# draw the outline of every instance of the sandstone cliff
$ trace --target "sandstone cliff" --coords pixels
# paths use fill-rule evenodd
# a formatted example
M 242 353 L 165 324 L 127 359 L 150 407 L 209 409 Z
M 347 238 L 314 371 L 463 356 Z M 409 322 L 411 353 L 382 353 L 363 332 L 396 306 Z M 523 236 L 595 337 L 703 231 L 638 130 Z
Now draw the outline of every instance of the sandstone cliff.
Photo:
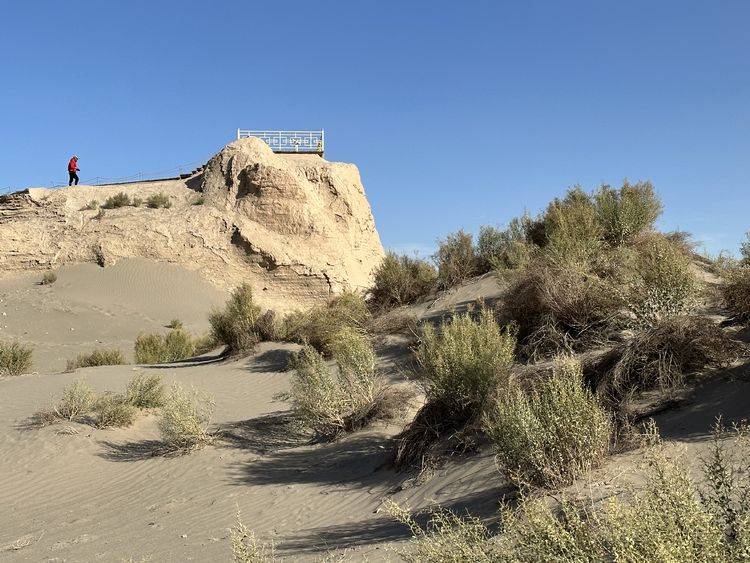
M 189 179 L 94 187 L 81 185 L 53 190 L 36 188 L 0 197 L 0 271 L 5 276 L 19 271 L 47 269 L 65 263 L 95 261 L 106 267 L 125 257 L 139 257 L 177 264 L 201 273 L 202 277 L 227 290 L 246 280 L 254 287 L 259 300 L 268 307 L 288 309 L 307 305 L 346 288 L 363 289 L 370 283 L 372 272 L 382 258 L 383 251 L 356 165 L 328 162 L 316 155 L 275 155 L 263 141 L 252 138 L 233 142 L 211 159 L 202 173 Z M 168 209 L 151 209 L 144 206 L 104 210 L 85 209 L 92 200 L 100 203 L 121 191 L 143 200 L 160 191 L 168 195 L 173 206 Z

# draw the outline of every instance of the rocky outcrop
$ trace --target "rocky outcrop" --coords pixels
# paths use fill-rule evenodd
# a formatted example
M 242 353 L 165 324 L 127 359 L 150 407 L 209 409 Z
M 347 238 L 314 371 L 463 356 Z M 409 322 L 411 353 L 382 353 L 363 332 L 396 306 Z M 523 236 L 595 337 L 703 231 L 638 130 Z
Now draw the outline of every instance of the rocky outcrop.
M 94 261 L 105 267 L 124 257 L 139 257 L 174 263 L 198 272 L 217 285 L 229 289 L 246 280 L 254 287 L 259 300 L 267 306 L 282 309 L 300 308 L 346 288 L 363 289 L 369 285 L 373 271 L 384 254 L 356 165 L 328 162 L 316 155 L 277 155 L 261 140 L 249 138 L 233 142 L 210 160 L 200 175 L 185 179 L 112 186 L 79 186 L 50 190 L 40 188 L 0 197 L 0 270 L 6 275 L 25 270 L 44 269 L 71 262 Z M 168 209 L 153 209 L 143 206 L 98 211 L 90 202 L 100 203 L 121 191 L 145 201 L 150 195 L 161 192 L 168 195 L 173 206 Z

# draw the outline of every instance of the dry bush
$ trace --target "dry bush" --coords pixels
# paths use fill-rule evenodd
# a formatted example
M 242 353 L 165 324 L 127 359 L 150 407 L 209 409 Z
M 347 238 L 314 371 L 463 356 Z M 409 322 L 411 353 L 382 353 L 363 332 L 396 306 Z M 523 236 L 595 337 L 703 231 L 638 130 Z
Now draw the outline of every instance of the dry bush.
M 236 518 L 235 525 L 229 529 L 229 536 L 232 553 L 232 560 L 236 563 L 267 563 L 277 561 L 274 543 L 264 544 L 257 538 L 252 530 L 248 529 L 242 521 L 239 511 Z
M 144 203 L 142 198 L 137 197 L 133 197 L 131 201 L 131 205 L 134 207 L 141 207 L 143 204 Z
M 375 373 L 375 354 L 367 337 L 350 328 L 341 330 L 330 346 L 338 369 L 334 375 L 320 353 L 309 345 L 304 348 L 293 359 L 291 367 L 294 371 L 291 383 L 291 389 L 287 397 L 291 401 L 295 415 L 301 422 L 321 437 L 330 438 L 365 427 L 378 420 L 391 419 L 404 410 L 408 398 L 405 393 L 390 387 L 384 379 Z
M 66 371 L 71 372 L 79 368 L 113 365 L 120 365 L 125 364 L 125 359 L 121 350 L 114 348 L 110 349 L 97 349 L 88 354 L 84 353 L 80 353 L 74 360 L 68 360 Z
M 40 283 L 40 285 L 49 285 L 54 284 L 57 280 L 57 275 L 54 271 L 49 271 L 44 274 Z
M 275 342 L 282 341 L 285 339 L 283 319 L 273 310 L 267 310 L 259 317 L 256 323 L 257 332 L 261 340 Z
M 93 408 L 96 426 L 100 428 L 117 427 L 126 427 L 132 425 L 137 415 L 137 408 L 133 404 L 129 403 L 127 397 L 121 394 L 106 393 L 95 401 Z
M 131 205 L 131 201 L 129 195 L 123 192 L 119 192 L 119 193 L 106 199 L 104 203 L 101 206 L 102 209 L 110 209 L 119 208 Z
M 162 409 L 162 416 L 158 424 L 164 442 L 167 447 L 174 450 L 187 450 L 201 447 L 210 441 L 208 430 L 214 410 L 214 401 L 212 397 L 196 390 L 186 391 L 178 384 L 174 383 Z
M 451 234 L 444 239 L 438 241 L 439 246 L 434 258 L 438 266 L 438 279 L 441 289 L 449 288 L 473 277 L 478 271 L 478 265 L 472 235 L 461 230 Z
M 284 319 L 284 333 L 289 340 L 312 346 L 327 357 L 331 357 L 333 343 L 341 331 L 348 328 L 364 333 L 371 316 L 367 305 L 362 297 L 354 292 L 347 291 L 332 298 L 324 305 L 315 307 L 305 312 L 293 312 Z
M 159 192 L 148 197 L 146 201 L 147 207 L 156 209 L 157 208 L 170 208 L 172 204 L 169 197 L 163 192 Z
M 741 244 L 740 249 L 741 261 L 742 265 L 746 266 L 750 266 L 750 231 L 746 235 L 745 240 Z
M 372 318 L 368 326 L 368 331 L 373 334 L 379 335 L 390 334 L 406 334 L 414 336 L 420 334 L 420 321 L 416 315 L 400 310 L 393 310 Z
M 607 185 L 601 186 L 595 193 L 593 198 L 598 220 L 602 228 L 604 239 L 610 244 L 614 246 L 622 245 L 630 242 L 641 233 L 652 230 L 656 219 L 661 215 L 663 207 L 650 182 L 638 182 L 634 184 L 625 181 L 620 189 L 614 189 Z
M 61 399 L 54 408 L 54 410 L 58 417 L 72 421 L 79 420 L 90 413 L 96 401 L 96 394 L 84 381 L 80 379 L 75 381 L 69 386 L 64 389 Z
M 236 288 L 222 311 L 214 311 L 210 314 L 209 319 L 211 326 L 211 334 L 215 342 L 223 344 L 227 347 L 229 353 L 236 354 L 250 352 L 260 339 L 257 324 L 261 316 L 260 308 L 254 303 L 251 285 L 245 283 Z
M 609 451 L 612 429 L 610 418 L 590 391 L 584 387 L 580 363 L 572 357 L 561 357 L 556 360 L 550 377 L 534 383 L 528 391 L 516 383 L 500 391 L 496 403 L 484 418 L 484 429 L 492 441 L 497 452 L 497 458 L 512 481 L 519 485 L 556 487 L 568 485 L 602 463 Z
M 171 320 L 167 326 L 167 328 L 174 329 L 183 329 L 184 327 L 183 322 L 179 319 L 176 318 Z
M 437 272 L 433 266 L 424 260 L 390 252 L 385 257 L 375 272 L 373 286 L 370 290 L 370 298 L 369 303 L 376 309 L 387 309 L 393 307 L 412 303 L 429 294 L 435 290 L 437 282 Z
M 607 339 L 610 328 L 615 325 L 620 316 L 624 301 L 616 287 L 607 280 L 600 277 L 585 268 L 570 266 L 557 266 L 541 261 L 528 266 L 508 290 L 505 299 L 503 313 L 518 326 L 522 355 L 533 359 L 566 351 L 570 348 L 577 349 L 586 344 Z
M 157 375 L 152 375 L 148 376 L 142 373 L 138 373 L 128 382 L 125 396 L 127 402 L 137 408 L 157 408 L 163 406 L 165 402 L 165 392 L 161 376 Z
M 429 457 L 430 448 L 440 439 L 477 419 L 489 397 L 500 387 L 506 385 L 514 358 L 515 338 L 511 332 L 502 330 L 488 309 L 482 308 L 476 321 L 468 314 L 454 316 L 450 322 L 444 323 L 438 330 L 427 324 L 415 354 L 419 367 L 418 375 L 426 396 L 426 403 L 400 435 L 396 446 L 394 464 L 399 469 L 415 465 L 424 466 Z
M 32 347 L 15 342 L 7 343 L 0 341 L 0 376 L 18 376 L 30 372 L 33 366 L 32 356 L 33 352 Z
M 745 323 L 750 319 L 750 267 L 733 268 L 728 270 L 726 274 L 726 278 L 724 283 L 721 287 L 721 291 L 725 307 L 734 315 Z
M 194 339 L 195 351 L 195 356 L 200 356 L 212 351 L 218 347 L 219 345 L 215 340 L 212 334 L 208 333 Z
M 477 243 L 477 256 L 480 274 L 494 269 L 503 271 L 508 270 L 517 270 L 523 268 L 529 261 L 534 247 L 527 242 L 524 224 L 529 219 L 525 217 L 520 219 L 516 218 L 511 221 L 506 229 L 502 230 L 489 226 L 480 227 Z
M 632 339 L 616 347 L 599 361 L 594 382 L 598 392 L 616 400 L 630 393 L 655 388 L 671 390 L 681 385 L 685 374 L 712 366 L 728 365 L 744 353 L 744 347 L 740 342 L 734 341 L 720 328 L 707 319 L 699 317 L 683 316 L 664 319 L 652 327 L 636 333 Z
M 172 362 L 194 357 L 196 350 L 192 337 L 186 332 L 180 329 L 174 329 L 165 335 L 157 334 L 142 334 L 137 337 L 134 348 L 136 363 L 143 364 L 155 364 Z
M 86 204 L 83 208 L 85 210 L 96 210 L 98 209 L 100 204 L 97 200 L 91 200 L 90 202 Z

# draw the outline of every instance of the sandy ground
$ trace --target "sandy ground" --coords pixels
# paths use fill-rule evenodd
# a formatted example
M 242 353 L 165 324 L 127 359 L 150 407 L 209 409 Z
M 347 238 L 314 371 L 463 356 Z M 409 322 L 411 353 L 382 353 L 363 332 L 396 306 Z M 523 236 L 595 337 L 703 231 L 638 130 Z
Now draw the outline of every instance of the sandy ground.
M 239 508 L 247 525 L 265 541 L 274 541 L 279 557 L 302 561 L 315 560 L 338 548 L 353 560 L 398 560 L 392 549 L 408 538 L 408 532 L 385 515 L 381 505 L 388 497 L 415 510 L 437 503 L 461 513 L 467 511 L 492 521 L 502 496 L 511 491 L 496 470 L 489 452 L 449 462 L 424 483 L 410 474 L 393 472 L 387 465 L 393 438 L 404 422 L 359 432 L 335 443 L 317 444 L 288 424 L 288 405 L 273 396 L 288 389 L 289 379 L 283 368 L 295 345 L 263 343 L 252 356 L 238 361 L 210 361 L 196 365 L 155 367 L 121 366 L 83 369 L 74 374 L 46 373 L 0 379 L 0 561 L 231 561 L 227 532 Z M 156 289 L 144 298 L 135 288 L 156 286 L 154 265 L 136 263 L 100 270 L 64 269 L 54 287 L 39 287 L 27 278 L 2 283 L 3 332 L 36 343 L 39 364 L 54 372 L 73 351 L 90 348 L 95 341 L 127 347 L 139 330 L 159 328 L 175 315 L 196 331 L 203 328 L 208 307 L 224 297 L 210 292 L 188 273 L 158 269 L 174 290 Z M 83 424 L 61 424 L 34 429 L 28 419 L 75 379 L 83 376 L 96 390 L 120 391 L 137 371 L 162 374 L 166 384 L 176 381 L 214 394 L 216 405 L 214 428 L 219 436 L 216 443 L 187 456 L 159 457 L 155 414 L 144 415 L 129 429 L 99 430 Z M 747 363 L 711 375 L 680 408 L 656 417 L 666 439 L 677 449 L 686 448 L 686 460 L 697 465 L 715 415 L 723 413 L 727 419 L 743 419 L 750 411 L 750 383 Z M 462 308 L 477 298 L 495 299 L 500 289 L 491 277 L 482 278 L 413 310 L 426 318 Z M 604 495 L 616 490 L 637 468 L 635 452 L 616 456 L 580 486 L 595 485 Z M 403 377 L 395 368 L 404 355 L 394 339 L 379 361 L 394 381 Z M 38 326 L 51 312 L 59 316 L 55 323 Z M 142 286 L 133 276 L 152 280 Z

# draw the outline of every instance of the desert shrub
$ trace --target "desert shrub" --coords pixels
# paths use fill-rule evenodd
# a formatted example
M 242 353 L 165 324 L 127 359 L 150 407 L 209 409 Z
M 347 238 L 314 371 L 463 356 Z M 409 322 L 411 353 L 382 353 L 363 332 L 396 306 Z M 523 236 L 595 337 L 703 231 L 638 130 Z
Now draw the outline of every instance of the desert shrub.
M 203 196 L 199 196 L 197 199 L 192 202 L 192 205 L 197 206 L 204 205 L 205 203 L 205 197 Z
M 101 428 L 114 427 L 123 427 L 132 425 L 137 415 L 137 408 L 132 404 L 127 401 L 126 396 L 120 394 L 106 393 L 95 401 L 93 408 L 96 425 Z
M 99 207 L 99 202 L 96 200 L 91 200 L 90 202 L 85 205 L 83 209 L 86 210 L 97 210 Z
M 283 341 L 285 338 L 283 320 L 274 310 L 267 310 L 257 319 L 256 327 L 259 338 L 263 341 Z
M 724 303 L 727 309 L 741 320 L 746 321 L 750 320 L 750 267 L 733 268 L 729 269 L 725 274 L 725 280 L 721 287 L 721 291 Z
M 633 391 L 640 391 L 656 388 L 668 391 L 681 385 L 685 374 L 708 367 L 726 365 L 737 359 L 744 352 L 744 347 L 732 339 L 720 328 L 707 319 L 699 317 L 679 316 L 665 319 L 651 327 L 636 333 L 633 338 L 617 346 L 602 358 L 597 369 L 596 387 L 600 393 L 605 393 L 616 398 Z
M 477 258 L 471 234 L 460 230 L 455 233 L 450 234 L 444 239 L 438 241 L 439 246 L 434 258 L 438 266 L 438 280 L 441 288 L 449 288 L 474 276 L 478 270 Z
M 267 563 L 276 561 L 275 547 L 272 541 L 268 544 L 264 544 L 257 538 L 252 530 L 248 529 L 242 521 L 240 513 L 238 512 L 235 524 L 229 531 L 229 536 L 232 553 L 232 558 L 235 563 Z
M 483 273 L 494 269 L 499 270 L 516 270 L 525 266 L 530 261 L 533 246 L 527 242 L 524 224 L 525 218 L 520 219 L 516 218 L 511 221 L 506 229 L 502 230 L 489 226 L 480 227 L 477 243 L 477 255 L 480 273 Z
M 610 419 L 589 389 L 585 388 L 580 362 L 571 357 L 561 357 L 556 360 L 551 377 L 534 383 L 528 391 L 516 383 L 499 392 L 495 407 L 485 416 L 484 429 L 495 445 L 498 460 L 512 480 L 518 484 L 551 487 L 567 485 L 601 463 L 609 450 L 612 427 Z
M 124 356 L 121 350 L 113 348 L 111 349 L 97 349 L 88 354 L 84 353 L 80 353 L 76 358 L 67 362 L 67 371 L 74 371 L 79 368 L 113 365 L 120 365 L 125 364 Z
M 241 284 L 232 294 L 222 311 L 215 310 L 210 314 L 209 319 L 211 326 L 211 335 L 215 341 L 225 345 L 230 353 L 243 353 L 251 350 L 260 339 L 258 332 L 257 324 L 261 314 L 260 308 L 254 303 L 252 289 L 249 284 Z
M 7 343 L 0 341 L 0 376 L 17 376 L 28 372 L 32 369 L 33 363 L 32 359 L 33 349 L 29 346 L 15 342 Z
M 656 220 L 662 212 L 662 205 L 650 182 L 638 182 L 634 184 L 625 181 L 620 189 L 615 189 L 605 185 L 601 186 L 594 194 L 593 199 L 598 219 L 603 231 L 603 236 L 606 241 L 614 246 L 626 244 L 642 233 L 652 229 Z
M 532 359 L 577 349 L 598 339 L 606 340 L 609 330 L 620 316 L 624 300 L 614 284 L 583 267 L 554 265 L 540 260 L 528 266 L 513 283 L 508 290 L 504 303 L 503 313 L 518 326 L 522 356 Z
M 165 392 L 161 376 L 155 375 L 148 376 L 142 373 L 138 373 L 128 382 L 125 395 L 126 402 L 131 405 L 137 408 L 157 408 L 163 406 L 165 402 Z
M 560 265 L 566 265 L 572 262 L 577 263 L 586 263 L 601 250 L 603 230 L 598 220 L 596 210 L 590 196 L 580 188 L 576 187 L 568 191 L 565 197 L 561 199 L 557 198 L 549 205 L 542 219 L 543 229 L 542 245 L 549 260 Z
M 417 374 L 426 395 L 426 402 L 412 421 L 399 436 L 395 451 L 394 463 L 398 469 L 415 465 L 425 467 L 432 459 L 431 449 L 440 439 L 478 418 L 484 406 L 496 389 L 506 385 L 514 358 L 515 338 L 511 331 L 501 329 L 488 309 L 482 308 L 476 321 L 469 314 L 457 315 L 437 329 L 427 324 L 415 354 L 419 369 Z
M 284 332 L 289 340 L 309 345 L 322 353 L 327 357 L 331 356 L 333 342 L 341 331 L 348 328 L 364 333 L 371 316 L 368 308 L 363 298 L 355 292 L 347 291 L 329 299 L 326 304 L 314 307 L 305 312 L 297 312 L 286 316 Z
M 137 197 L 133 197 L 131 201 L 131 205 L 134 207 L 141 207 L 143 204 L 144 203 L 142 198 Z
M 105 201 L 101 206 L 104 209 L 110 209 L 119 208 L 131 205 L 131 201 L 129 195 L 123 192 L 119 192 L 119 193 L 113 196 L 108 197 Z
M 57 275 L 55 272 L 49 271 L 44 274 L 40 283 L 42 285 L 49 285 L 54 284 L 57 280 Z
M 183 329 L 184 327 L 182 321 L 176 318 L 171 320 L 167 326 L 167 328 L 174 329 Z
M 750 231 L 745 236 L 745 240 L 741 242 L 740 248 L 740 252 L 741 260 L 742 264 L 746 266 L 750 266 Z
M 698 286 L 696 278 L 692 271 L 689 258 L 679 249 L 662 236 L 658 235 L 647 238 L 640 246 L 634 267 L 637 278 L 630 292 L 629 307 L 635 316 L 638 325 L 652 325 L 665 317 L 683 314 L 690 311 L 694 307 Z
M 436 287 L 437 273 L 434 267 L 425 260 L 389 252 L 385 257 L 375 272 L 374 279 L 374 284 L 370 291 L 371 296 L 370 302 L 377 310 L 412 303 L 432 292 Z
M 67 419 L 72 421 L 80 419 L 90 413 L 96 401 L 96 396 L 92 389 L 84 381 L 80 379 L 75 381 L 63 390 L 62 397 L 54 409 L 56 414 L 61 418 Z
M 142 334 L 137 337 L 135 343 L 135 355 L 136 363 L 143 364 L 152 364 L 173 362 L 192 357 L 195 355 L 195 345 L 190 335 L 186 332 L 180 329 L 173 329 L 165 335 L 157 334 Z
M 405 395 L 389 387 L 386 381 L 375 373 L 375 355 L 368 338 L 350 327 L 340 332 L 332 343 L 332 351 L 337 367 L 337 372 L 333 374 L 319 352 L 310 346 L 304 347 L 293 359 L 291 367 L 294 371 L 288 396 L 296 416 L 302 423 L 320 436 L 329 438 L 365 427 L 375 421 L 392 418 L 405 407 Z
M 159 192 L 148 197 L 146 201 L 146 205 L 150 208 L 170 208 L 172 204 L 169 197 L 163 192 Z
M 203 355 L 215 349 L 218 345 L 213 336 L 209 333 L 194 339 L 195 351 L 195 355 L 198 356 Z
M 210 441 L 208 430 L 214 410 L 214 401 L 210 396 L 196 390 L 186 391 L 176 382 L 172 387 L 170 392 L 162 409 L 162 416 L 158 423 L 165 445 L 171 449 L 178 450 L 191 449 L 201 447 Z

